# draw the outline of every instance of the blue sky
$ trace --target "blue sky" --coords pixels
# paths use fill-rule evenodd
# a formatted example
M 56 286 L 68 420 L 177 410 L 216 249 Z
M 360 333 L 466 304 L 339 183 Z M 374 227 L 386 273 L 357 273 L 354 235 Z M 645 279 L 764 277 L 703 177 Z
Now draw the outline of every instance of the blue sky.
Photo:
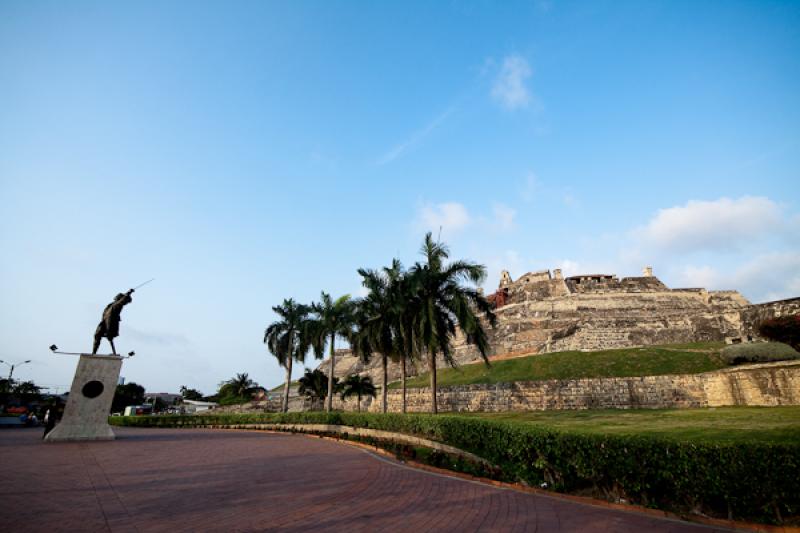
M 124 364 L 123 375 L 153 391 L 175 391 L 182 384 L 211 393 L 219 382 L 243 371 L 270 387 L 284 377 L 261 343 L 264 327 L 275 318 L 270 308 L 289 296 L 306 303 L 326 292 L 360 294 L 357 267 L 380 267 L 396 256 L 411 265 L 426 230 L 441 231 L 454 256 L 480 261 L 490 269 L 486 289 L 494 289 L 501 268 L 516 276 L 531 270 L 561 267 L 569 274 L 599 271 L 636 276 L 646 264 L 668 285 L 740 290 L 754 302 L 800 295 L 800 3 L 794 2 L 225 2 L 6 2 L 0 9 L 0 360 L 34 360 L 14 374 L 49 386 L 69 386 L 76 361 L 48 353 L 50 343 L 75 351 L 88 350 L 102 309 L 116 293 L 155 276 L 124 311 L 118 349 L 139 354 Z

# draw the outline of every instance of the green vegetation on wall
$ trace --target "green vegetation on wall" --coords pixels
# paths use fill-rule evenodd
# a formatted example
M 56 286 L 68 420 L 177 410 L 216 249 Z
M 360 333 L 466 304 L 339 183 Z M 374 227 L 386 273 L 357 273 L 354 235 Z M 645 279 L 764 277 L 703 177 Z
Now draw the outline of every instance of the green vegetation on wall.
M 548 353 L 495 361 L 488 368 L 482 363 L 464 365 L 455 369 L 444 369 L 439 372 L 438 381 L 440 386 L 445 386 L 543 380 L 642 376 L 676 374 L 692 374 L 716 370 L 728 366 L 718 357 L 719 349 L 725 344 L 713 342 L 617 349 L 590 352 L 572 351 Z M 429 379 L 427 372 L 408 381 L 408 387 L 427 387 Z M 396 382 L 389 387 L 397 388 Z

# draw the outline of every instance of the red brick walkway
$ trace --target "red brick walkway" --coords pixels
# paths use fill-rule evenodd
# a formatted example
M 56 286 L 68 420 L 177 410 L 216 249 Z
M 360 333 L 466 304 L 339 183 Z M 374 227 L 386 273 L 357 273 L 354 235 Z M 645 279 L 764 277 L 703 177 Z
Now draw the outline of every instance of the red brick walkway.
M 549 497 L 532 495 L 411 469 L 353 447 L 321 439 L 259 432 L 120 428 L 116 442 L 42 444 L 40 430 L 8 429 L 0 431 L 0 531 L 237 531 L 276 530 L 423 531 L 639 531 L 655 532 L 712 531 L 702 526 L 584 505 Z

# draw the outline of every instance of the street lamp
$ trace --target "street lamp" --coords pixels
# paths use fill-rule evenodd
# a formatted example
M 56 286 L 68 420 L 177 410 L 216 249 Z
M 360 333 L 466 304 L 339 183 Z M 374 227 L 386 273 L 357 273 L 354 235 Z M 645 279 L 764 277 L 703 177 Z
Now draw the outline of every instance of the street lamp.
M 1 360 L 0 359 L 0 363 L 4 363 L 10 367 L 10 370 L 8 380 L 9 384 L 11 383 L 13 374 L 15 367 L 17 367 L 31 362 L 31 360 L 27 360 L 22 362 L 14 363 L 14 364 Z

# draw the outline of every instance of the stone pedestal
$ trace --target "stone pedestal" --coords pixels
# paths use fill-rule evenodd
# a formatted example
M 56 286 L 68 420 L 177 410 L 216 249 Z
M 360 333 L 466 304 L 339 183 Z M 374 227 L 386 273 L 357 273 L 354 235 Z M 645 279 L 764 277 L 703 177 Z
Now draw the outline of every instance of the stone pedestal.
M 66 441 L 114 440 L 115 436 L 107 421 L 122 366 L 122 358 L 118 356 L 81 354 L 62 419 L 44 439 L 49 442 Z

